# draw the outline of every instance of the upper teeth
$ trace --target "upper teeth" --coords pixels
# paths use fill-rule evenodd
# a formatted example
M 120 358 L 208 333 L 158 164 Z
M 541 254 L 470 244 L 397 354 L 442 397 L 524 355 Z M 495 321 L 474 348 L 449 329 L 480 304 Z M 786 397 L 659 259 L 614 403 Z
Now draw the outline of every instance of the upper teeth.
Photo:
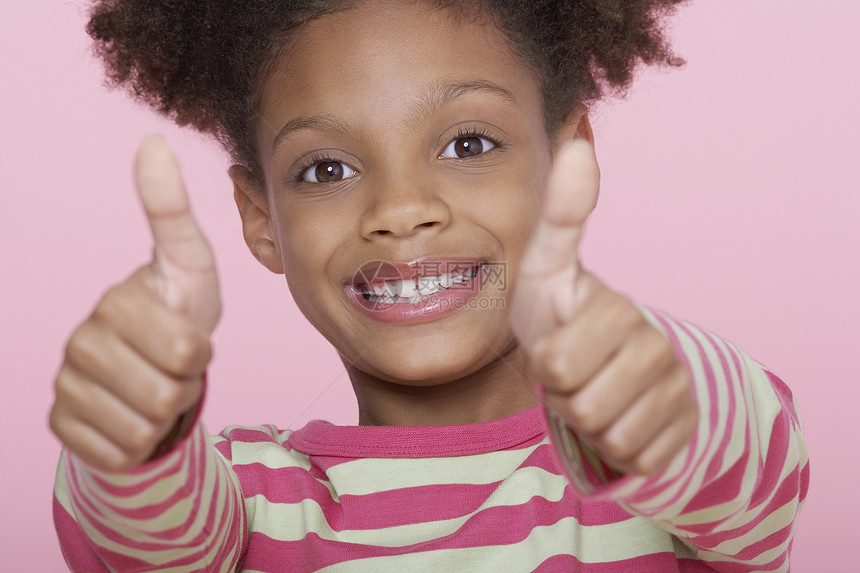
M 476 269 L 472 268 L 463 272 L 447 273 L 435 276 L 426 276 L 410 279 L 387 281 L 370 285 L 365 285 L 364 289 L 376 296 L 392 298 L 396 297 L 405 298 L 413 298 L 418 295 L 423 296 L 429 296 L 439 291 L 472 279 L 476 274 Z

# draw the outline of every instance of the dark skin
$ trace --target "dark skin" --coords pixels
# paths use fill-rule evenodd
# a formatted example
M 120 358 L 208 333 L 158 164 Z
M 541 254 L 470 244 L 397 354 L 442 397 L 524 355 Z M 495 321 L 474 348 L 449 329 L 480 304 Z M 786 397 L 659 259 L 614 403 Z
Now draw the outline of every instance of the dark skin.
M 361 425 L 460 424 L 502 418 L 537 404 L 536 384 L 542 385 L 548 403 L 617 470 L 645 474 L 660 470 L 689 442 L 699 420 L 689 376 L 662 334 L 647 323 L 633 303 L 581 268 L 577 251 L 583 225 L 597 201 L 599 179 L 591 129 L 582 108 L 573 109 L 566 123 L 551 135 L 545 130 L 539 82 L 513 54 L 503 35 L 483 19 L 457 21 L 420 3 L 374 2 L 319 18 L 304 27 L 265 85 L 257 136 L 266 183 L 258 183 L 239 165 L 230 169 L 246 241 L 254 256 L 272 272 L 284 273 L 299 308 L 342 355 L 358 398 Z M 124 470 L 147 459 L 181 413 L 197 403 L 209 354 L 208 339 L 221 311 L 213 256 L 192 219 L 176 163 L 161 139 L 144 141 L 138 159 L 138 187 L 155 235 L 155 260 L 106 295 L 96 312 L 72 337 L 59 378 L 51 425 L 70 450 L 98 469 Z M 406 261 L 460 256 L 506 263 L 509 289 L 486 285 L 476 297 L 505 303 L 494 307 L 463 308 L 438 319 L 399 325 L 385 324 L 357 311 L 344 294 L 345 282 L 368 260 Z M 465 159 L 452 152 L 463 136 L 480 139 L 482 151 Z M 338 172 L 332 181 L 318 181 L 320 163 Z

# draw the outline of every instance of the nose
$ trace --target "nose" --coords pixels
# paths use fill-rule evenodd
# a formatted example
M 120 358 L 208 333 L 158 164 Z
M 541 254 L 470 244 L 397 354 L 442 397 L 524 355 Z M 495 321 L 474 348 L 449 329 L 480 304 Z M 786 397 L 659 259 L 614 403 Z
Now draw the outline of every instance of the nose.
M 449 224 L 451 219 L 450 209 L 439 193 L 433 190 L 434 184 L 426 179 L 422 181 L 420 177 L 391 177 L 370 186 L 368 190 L 369 200 L 361 218 L 360 229 L 362 236 L 370 240 L 386 237 L 406 238 L 424 232 L 439 232 Z

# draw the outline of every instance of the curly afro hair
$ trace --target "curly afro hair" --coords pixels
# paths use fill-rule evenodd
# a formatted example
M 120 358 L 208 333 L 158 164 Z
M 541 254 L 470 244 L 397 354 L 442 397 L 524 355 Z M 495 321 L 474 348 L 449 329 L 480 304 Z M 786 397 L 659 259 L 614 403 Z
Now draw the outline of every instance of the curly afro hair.
M 357 0 L 262 0 L 193 2 L 177 0 L 95 0 L 86 32 L 94 39 L 95 54 L 104 62 L 109 84 L 126 88 L 133 96 L 181 125 L 189 125 L 218 139 L 234 161 L 244 165 L 254 177 L 262 180 L 253 129 L 259 95 L 269 64 L 297 27 L 322 15 L 350 7 Z M 494 20 L 523 59 L 536 71 L 543 84 L 546 127 L 551 133 L 577 103 L 591 103 L 608 93 L 621 94 L 628 87 L 639 64 L 680 66 L 683 62 L 670 50 L 664 34 L 665 19 L 683 0 L 476 0 Z M 474 2 L 425 0 L 440 8 L 475 11 Z

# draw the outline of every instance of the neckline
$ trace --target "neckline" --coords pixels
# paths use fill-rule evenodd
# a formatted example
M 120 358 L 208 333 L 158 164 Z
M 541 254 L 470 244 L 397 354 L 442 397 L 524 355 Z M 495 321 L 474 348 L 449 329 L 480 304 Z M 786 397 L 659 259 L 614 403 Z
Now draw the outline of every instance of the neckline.
M 320 420 L 313 420 L 302 428 L 291 433 L 289 439 L 291 446 L 307 454 L 340 457 L 411 458 L 464 456 L 511 448 L 546 435 L 539 405 L 504 418 L 483 422 L 454 425 L 424 426 L 343 426 Z

